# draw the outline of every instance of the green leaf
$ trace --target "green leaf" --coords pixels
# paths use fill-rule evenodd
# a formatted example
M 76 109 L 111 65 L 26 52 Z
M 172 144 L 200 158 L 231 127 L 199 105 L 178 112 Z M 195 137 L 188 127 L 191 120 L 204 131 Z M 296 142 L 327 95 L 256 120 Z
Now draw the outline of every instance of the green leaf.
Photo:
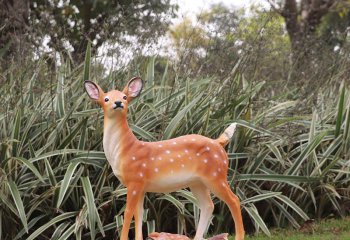
M 250 203 L 254 203 L 255 202 L 260 201 L 274 197 L 278 196 L 282 194 L 281 192 L 269 192 L 267 193 L 260 194 L 246 199 L 245 199 L 242 201 L 241 202 L 242 205 Z
M 271 236 L 271 235 L 266 225 L 255 207 L 256 206 L 251 206 L 253 207 L 244 207 L 245 209 L 248 213 L 254 222 L 266 235 Z
M 84 151 L 77 149 L 64 149 L 60 150 L 55 150 L 50 152 L 44 153 L 36 157 L 30 159 L 28 160 L 32 163 L 49 157 L 64 155 L 68 154 L 77 153 L 88 153 L 88 151 Z
M 41 226 L 29 236 L 26 240 L 34 240 L 47 229 L 56 224 L 57 224 L 62 221 L 76 216 L 77 212 L 66 212 L 68 213 L 64 213 L 60 214 L 46 223 Z
M 136 125 L 130 124 L 130 128 L 131 128 L 133 132 L 142 137 L 142 139 L 146 140 L 147 141 L 156 141 L 155 137 L 149 132 L 140 127 L 139 127 Z
M 62 118 L 64 115 L 65 117 L 65 100 L 64 89 L 65 85 L 64 81 L 65 77 L 65 64 L 63 64 L 59 67 L 57 79 L 56 98 L 56 112 L 59 118 Z
M 12 133 L 12 139 L 17 140 L 12 142 L 12 154 L 13 156 L 17 156 L 18 152 L 18 141 L 20 141 L 20 128 L 22 119 L 22 115 L 21 110 L 19 107 L 16 113 L 16 116 L 14 121 Z
M 147 93 L 147 97 L 153 99 L 155 94 L 154 92 L 154 88 L 151 87 L 154 87 L 154 74 L 155 60 L 155 56 L 153 56 L 148 63 L 147 67 L 146 82 L 147 88 L 152 88 L 152 90 L 148 95 Z
M 335 136 L 335 137 L 339 136 L 343 119 L 344 104 L 345 100 L 345 86 L 344 81 L 342 84 L 340 97 L 339 98 L 338 105 L 338 109 L 336 121 Z
M 300 167 L 304 161 L 319 145 L 327 134 L 327 132 L 322 132 L 317 135 L 314 138 L 308 145 L 300 154 L 297 159 L 293 162 L 293 164 L 289 169 L 287 172 L 287 175 L 295 175 L 298 170 L 299 172 L 300 168 Z
M 291 175 L 275 174 L 271 175 L 261 174 L 239 174 L 241 175 L 237 176 L 237 179 L 241 181 L 248 180 L 258 180 L 267 181 L 286 182 L 284 183 L 293 182 L 301 182 L 305 183 L 316 182 L 322 179 L 318 177 L 298 176 Z
M 156 199 L 159 200 L 163 199 L 168 201 L 174 205 L 180 212 L 182 214 L 184 214 L 185 209 L 183 204 L 173 196 L 170 194 L 165 194 L 161 197 L 160 197 Z
M 280 195 L 275 197 L 280 200 L 286 204 L 294 210 L 298 215 L 302 217 L 305 221 L 309 219 L 309 218 L 305 212 L 291 200 L 287 197 L 283 195 Z
M 71 131 L 71 132 L 66 138 L 62 140 L 60 146 L 59 144 L 58 149 L 62 149 L 68 146 L 68 145 L 72 143 L 75 138 L 77 134 L 80 130 L 85 124 L 86 123 L 86 119 L 82 121 Z
M 95 200 L 93 193 L 92 188 L 90 181 L 88 177 L 82 177 L 81 180 L 83 186 L 85 197 L 85 201 L 87 206 L 88 214 L 88 220 L 90 232 L 91 239 L 95 240 L 96 232 L 96 222 L 98 226 L 100 231 L 104 236 L 104 231 L 102 227 L 101 221 L 98 214 L 96 207 L 94 202 Z
M 88 80 L 90 80 L 90 73 L 91 57 L 91 43 L 89 40 L 86 48 L 86 49 L 84 65 L 84 68 L 83 81 Z
M 39 172 L 37 168 L 30 162 L 27 159 L 19 157 L 14 157 L 16 158 L 12 158 L 22 163 L 28 168 L 36 175 L 34 176 L 37 176 L 40 181 L 44 183 L 44 180 L 42 176 Z
M 28 224 L 28 230 L 32 229 L 38 221 L 42 219 L 44 216 L 45 215 L 42 215 L 38 216 L 32 219 Z M 13 240 L 22 239 L 23 235 L 27 234 L 25 229 L 22 229 L 16 236 Z M 0 239 L 2 239 L 1 236 Z
M 181 118 L 182 120 L 186 115 L 186 113 L 192 109 L 201 98 L 203 94 L 200 94 L 194 99 L 186 106 L 180 111 L 178 113 L 171 121 L 168 125 L 164 132 L 163 137 L 163 139 L 170 139 L 174 134 L 178 128 L 178 127 L 181 122 Z
M 61 236 L 58 240 L 65 240 L 69 238 L 74 232 L 75 226 L 75 224 L 72 224 Z
M 28 233 L 28 227 L 27 220 L 24 208 L 23 202 L 20 196 L 17 186 L 14 182 L 10 181 L 9 180 L 8 185 L 9 188 L 14 201 L 18 212 L 19 213 L 19 217 L 23 225 L 26 232 Z
M 61 184 L 61 185 L 57 202 L 56 207 L 59 208 L 64 198 L 66 192 L 69 186 L 74 173 L 76 168 L 79 164 L 78 162 L 74 162 L 76 163 L 71 163 L 68 167 L 66 171 L 65 175 Z

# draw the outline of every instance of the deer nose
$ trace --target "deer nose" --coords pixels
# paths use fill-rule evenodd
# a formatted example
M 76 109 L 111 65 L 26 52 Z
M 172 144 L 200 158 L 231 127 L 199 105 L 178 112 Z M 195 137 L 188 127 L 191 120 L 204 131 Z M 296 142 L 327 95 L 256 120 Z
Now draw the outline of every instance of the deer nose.
M 124 108 L 123 103 L 120 101 L 116 101 L 114 102 L 115 104 L 114 108 L 113 106 L 114 109 L 119 108 Z

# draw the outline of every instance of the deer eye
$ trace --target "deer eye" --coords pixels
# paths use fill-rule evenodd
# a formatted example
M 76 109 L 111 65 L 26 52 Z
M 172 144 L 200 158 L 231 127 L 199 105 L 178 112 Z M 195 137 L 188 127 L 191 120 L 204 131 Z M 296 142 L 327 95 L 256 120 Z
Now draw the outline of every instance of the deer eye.
M 127 98 L 127 96 L 124 96 L 123 99 L 126 100 Z
M 109 101 L 109 98 L 107 97 L 105 97 L 104 101 L 107 102 Z

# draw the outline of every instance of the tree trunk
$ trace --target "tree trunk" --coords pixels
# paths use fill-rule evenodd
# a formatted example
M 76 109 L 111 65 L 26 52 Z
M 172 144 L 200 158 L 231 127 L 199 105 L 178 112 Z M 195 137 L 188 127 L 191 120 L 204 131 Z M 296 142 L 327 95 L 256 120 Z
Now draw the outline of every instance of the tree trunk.
M 285 21 L 287 30 L 291 43 L 293 65 L 296 72 L 305 74 L 305 70 L 309 70 L 312 65 L 313 59 L 313 55 L 318 48 L 316 38 L 317 40 L 316 32 L 317 28 L 320 24 L 323 16 L 327 14 L 331 8 L 339 1 L 335 0 L 303 0 L 298 4 L 297 0 L 285 0 L 283 8 L 281 10 L 277 10 L 283 17 Z M 277 9 L 276 6 L 272 5 L 273 9 Z

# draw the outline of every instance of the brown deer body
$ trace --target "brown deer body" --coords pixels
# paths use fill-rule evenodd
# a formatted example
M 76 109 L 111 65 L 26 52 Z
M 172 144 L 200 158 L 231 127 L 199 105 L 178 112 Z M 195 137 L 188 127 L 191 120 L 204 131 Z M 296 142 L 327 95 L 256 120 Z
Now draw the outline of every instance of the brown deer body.
M 114 173 L 123 185 L 127 186 L 127 200 L 122 231 L 121 240 L 127 240 L 130 225 L 133 215 L 135 219 L 136 240 L 142 240 L 142 222 L 144 197 L 146 192 L 158 192 L 163 193 L 175 191 L 179 189 L 189 187 L 193 194 L 197 198 L 201 212 L 200 218 L 195 238 L 197 240 L 203 239 L 214 208 L 210 195 L 210 190 L 228 205 L 235 222 L 236 240 L 244 240 L 244 233 L 239 200 L 231 190 L 227 182 L 228 158 L 224 148 L 232 136 L 235 129 L 235 123 L 228 127 L 218 139 L 212 139 L 199 135 L 188 135 L 168 140 L 156 142 L 144 142 L 137 139 L 132 132 L 127 123 L 127 111 L 129 102 L 140 94 L 142 87 L 142 80 L 137 77 L 130 80 L 122 92 L 116 90 L 104 93 L 98 85 L 89 81 L 85 81 L 85 88 L 90 98 L 97 102 L 104 110 L 104 128 L 103 145 L 106 157 Z

